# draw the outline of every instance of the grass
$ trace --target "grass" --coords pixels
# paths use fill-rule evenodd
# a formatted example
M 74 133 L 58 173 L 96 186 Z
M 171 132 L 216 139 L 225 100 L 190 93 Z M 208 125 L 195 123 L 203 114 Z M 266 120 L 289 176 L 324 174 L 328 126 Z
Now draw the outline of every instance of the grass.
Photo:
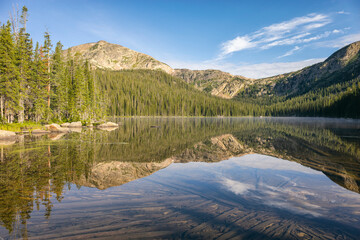
M 43 126 L 39 123 L 31 122 L 25 122 L 23 123 L 9 123 L 1 124 L 0 122 L 0 130 L 4 130 L 17 132 L 26 131 L 30 131 L 36 129 L 41 129 L 42 127 Z

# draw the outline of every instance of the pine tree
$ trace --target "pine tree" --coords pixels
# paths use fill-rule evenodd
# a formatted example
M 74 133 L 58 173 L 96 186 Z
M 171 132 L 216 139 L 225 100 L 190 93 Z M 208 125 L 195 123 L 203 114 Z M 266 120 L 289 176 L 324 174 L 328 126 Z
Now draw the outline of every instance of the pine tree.
M 18 108 L 19 91 L 18 78 L 18 70 L 15 63 L 15 48 L 14 43 L 11 32 L 11 25 L 9 20 L 6 25 L 2 25 L 0 32 L 0 81 L 1 109 L 1 113 L 2 119 L 6 118 L 8 123 L 13 122 Z
M 52 86 L 51 77 L 51 73 L 50 75 L 51 67 L 51 52 L 52 46 L 49 33 L 47 32 L 45 32 L 44 37 L 44 44 L 42 48 L 43 56 L 43 61 L 46 68 L 46 78 L 47 84 L 46 83 L 47 94 L 47 103 L 46 116 L 48 122 L 51 118 L 51 113 L 52 115 L 51 108 L 51 84 Z
M 52 57 L 52 68 L 51 75 L 53 86 L 52 90 L 51 107 L 53 111 L 55 117 L 60 120 L 65 116 L 65 112 L 67 104 L 67 85 L 65 73 L 65 66 L 62 55 L 62 49 L 63 45 L 59 41 L 56 45 L 55 51 Z
M 24 122 L 24 112 L 25 108 L 24 103 L 28 98 L 27 93 L 28 95 L 27 88 L 30 76 L 30 69 L 32 58 L 32 42 L 30 38 L 28 33 L 26 33 L 27 12 L 27 8 L 24 6 L 22 11 L 21 20 L 22 27 L 18 33 L 18 37 L 16 49 L 16 53 L 17 67 L 19 71 L 19 80 L 18 78 L 19 86 L 19 105 L 18 122 Z
M 32 65 L 32 73 L 30 85 L 31 92 L 30 93 L 30 100 L 33 104 L 32 116 L 35 121 L 38 122 L 45 116 L 46 112 L 46 100 L 45 100 L 47 93 L 46 86 L 47 82 L 46 67 L 43 62 L 42 57 L 43 59 L 43 54 L 38 42 L 36 45 L 34 53 L 34 57 Z

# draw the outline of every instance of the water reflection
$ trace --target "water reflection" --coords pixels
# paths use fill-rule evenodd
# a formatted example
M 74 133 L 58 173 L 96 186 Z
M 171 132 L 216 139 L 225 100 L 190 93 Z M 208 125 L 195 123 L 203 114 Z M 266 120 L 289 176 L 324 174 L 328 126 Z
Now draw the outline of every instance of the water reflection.
M 193 179 L 196 185 L 208 181 L 205 185 L 223 195 L 221 202 L 231 202 L 236 205 L 247 201 L 254 205 L 254 213 L 264 206 L 313 217 L 330 217 L 329 212 L 334 214 L 332 219 L 343 223 L 346 218 L 358 219 L 359 214 L 356 210 L 359 206 L 360 166 L 359 123 L 351 121 L 342 122 L 330 120 L 314 121 L 298 119 L 175 119 L 126 119 L 120 128 L 112 131 L 106 131 L 86 129 L 81 132 L 60 135 L 26 136 L 10 143 L 1 144 L 0 181 L 0 223 L 4 228 L 0 227 L 0 236 L 27 237 L 29 232 L 36 236 L 45 230 L 43 225 L 28 227 L 28 222 L 41 222 L 45 219 L 56 226 L 56 219 L 65 215 L 53 213 L 65 206 L 68 199 L 72 202 L 71 209 L 93 198 L 100 212 L 104 211 L 106 202 L 110 200 L 109 191 L 119 198 L 116 185 L 132 196 L 142 196 L 145 200 L 140 203 L 146 205 L 148 195 L 160 186 L 153 185 L 146 190 L 132 181 L 140 178 L 144 181 L 154 181 L 154 175 L 144 178 L 162 169 L 161 186 L 170 181 L 174 186 Z M 86 199 L 75 199 L 86 187 L 97 188 L 108 192 L 89 191 Z M 220 162 L 214 165 L 178 164 L 189 162 Z M 190 191 L 197 195 L 206 190 L 189 186 Z M 273 230 L 278 226 L 272 216 L 268 222 Z M 113 201 L 129 207 L 129 199 Z M 242 155 L 246 156 L 224 163 L 219 161 Z M 272 156 L 276 158 L 258 158 L 259 155 L 245 155 L 253 153 Z M 331 184 L 328 178 L 356 194 Z M 99 224 L 103 221 L 93 215 L 92 224 Z M 216 181 L 208 177 L 210 169 L 213 176 L 221 174 Z M 162 200 L 163 196 L 157 189 L 155 196 Z M 172 188 L 165 191 L 171 195 L 177 192 Z M 185 174 L 186 178 L 173 178 L 177 174 Z M 350 236 L 354 230 L 351 226 L 346 236 Z M 344 214 L 340 217 L 337 212 L 340 207 Z M 309 228 L 298 235 L 309 234 Z M 102 195 L 101 202 L 95 197 Z M 322 189 L 329 185 L 330 189 Z M 276 159 L 286 159 L 294 162 Z M 266 217 L 260 214 L 260 219 Z

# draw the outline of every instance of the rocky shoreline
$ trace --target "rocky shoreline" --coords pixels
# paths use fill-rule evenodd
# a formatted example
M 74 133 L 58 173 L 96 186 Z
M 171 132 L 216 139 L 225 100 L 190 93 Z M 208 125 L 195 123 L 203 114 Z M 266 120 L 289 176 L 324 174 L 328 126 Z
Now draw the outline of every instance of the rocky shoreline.
M 1 146 L 1 142 L 16 141 L 18 135 L 28 134 L 35 135 L 49 134 L 54 133 L 63 134 L 73 132 L 81 132 L 82 127 L 83 128 L 96 128 L 101 130 L 112 131 L 118 128 L 120 124 L 112 122 L 100 123 L 92 123 L 84 127 L 80 121 L 77 122 L 71 122 L 59 124 L 54 123 L 50 124 L 44 126 L 43 129 L 35 129 L 31 131 L 23 131 L 19 132 L 4 130 L 0 130 L 0 144 Z

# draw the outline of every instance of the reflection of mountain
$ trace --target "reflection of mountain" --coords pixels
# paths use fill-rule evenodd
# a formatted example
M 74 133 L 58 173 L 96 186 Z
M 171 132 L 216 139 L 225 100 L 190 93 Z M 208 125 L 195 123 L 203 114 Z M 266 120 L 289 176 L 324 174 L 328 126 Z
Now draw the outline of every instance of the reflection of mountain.
M 147 163 L 135 162 L 137 163 L 129 162 L 116 162 L 116 161 L 105 163 L 100 163 L 96 164 L 92 167 L 90 172 L 87 178 L 83 175 L 77 180 L 74 182 L 78 185 L 88 187 L 95 187 L 102 190 L 109 188 L 109 187 L 118 186 L 134 180 L 148 176 L 155 172 L 168 166 L 172 163 L 172 159 L 168 159 L 164 161 L 159 163 L 155 163 L 151 162 Z
M 328 176 L 331 180 L 344 187 L 352 191 L 360 193 L 360 163 L 355 160 L 352 156 L 343 155 L 319 145 L 310 143 L 298 138 L 292 136 L 272 137 L 262 137 L 253 138 L 250 146 L 248 141 L 241 142 L 231 134 L 225 134 L 196 144 L 191 148 L 186 149 L 180 154 L 173 157 L 175 162 L 218 162 L 236 156 L 252 153 L 256 153 L 268 155 L 297 162 L 303 165 L 322 172 Z
M 195 144 L 194 147 L 185 149 L 183 152 L 173 157 L 174 161 L 182 163 L 187 162 L 216 162 L 227 159 L 245 152 L 246 150 L 244 146 L 238 142 L 238 141 L 233 135 L 229 134 L 225 134 L 220 136 L 214 137 L 209 140 L 204 141 Z
M 23 141 L 0 148 L 0 224 L 12 232 L 16 226 L 20 229 L 22 224 L 14 225 L 16 221 L 26 222 L 36 205 L 46 205 L 45 217 L 49 217 L 53 206 L 62 199 L 67 183 L 75 183 L 79 186 L 95 187 L 101 189 L 117 186 L 149 175 L 175 162 L 216 162 L 236 156 L 252 153 L 268 155 L 297 162 L 305 166 L 324 172 L 331 180 L 352 191 L 359 193 L 360 179 L 360 152 L 358 139 L 360 126 L 348 124 L 344 133 L 344 125 L 341 121 L 337 126 L 327 126 L 322 119 L 320 125 L 314 125 L 308 121 L 306 125 L 302 119 L 289 120 L 285 118 L 280 119 L 252 118 L 185 119 L 176 118 L 154 119 L 126 119 L 120 129 L 110 132 L 85 129 L 82 133 L 67 134 L 52 142 L 52 136 L 25 136 Z M 151 126 L 160 126 L 152 129 Z

